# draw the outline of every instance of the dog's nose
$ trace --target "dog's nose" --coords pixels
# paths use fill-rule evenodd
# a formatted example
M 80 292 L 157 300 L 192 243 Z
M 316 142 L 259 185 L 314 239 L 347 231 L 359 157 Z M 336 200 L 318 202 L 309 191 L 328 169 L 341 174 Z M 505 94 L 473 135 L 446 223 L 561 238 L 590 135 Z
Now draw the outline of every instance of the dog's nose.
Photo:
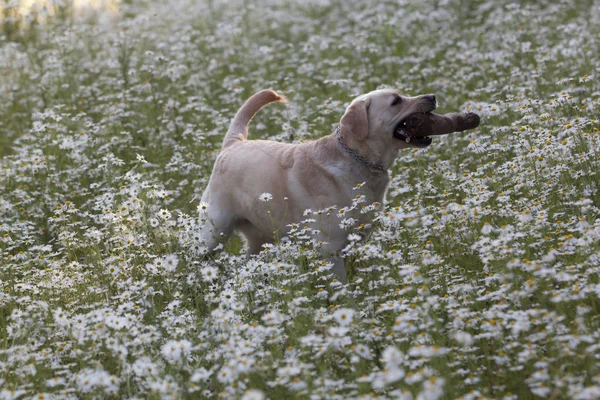
M 432 102 L 435 106 L 436 102 L 436 98 L 435 95 L 429 94 L 431 95 L 425 95 L 422 97 L 426 100 Z

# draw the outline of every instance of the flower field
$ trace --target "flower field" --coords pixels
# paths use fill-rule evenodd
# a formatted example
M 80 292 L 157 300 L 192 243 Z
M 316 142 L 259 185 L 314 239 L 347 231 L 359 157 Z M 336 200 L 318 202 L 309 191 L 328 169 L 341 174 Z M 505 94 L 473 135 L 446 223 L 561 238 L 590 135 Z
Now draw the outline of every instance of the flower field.
M 126 398 L 323 399 L 599 399 L 600 390 L 600 0 L 525 1 L 401 0 L 122 1 L 117 10 L 75 13 L 66 2 L 54 1 L 38 13 L 12 14 L 9 1 L 0 15 L 0 354 L 0 399 Z M 260 255 L 248 256 L 238 236 L 209 256 L 199 234 L 205 211 L 200 200 L 230 120 L 246 98 L 262 88 L 272 88 L 285 95 L 290 103 L 264 108 L 251 123 L 250 137 L 289 142 L 307 141 L 332 133 L 352 97 L 382 87 L 394 87 L 409 95 L 435 93 L 442 112 L 475 111 L 483 118 L 477 130 L 439 137 L 426 149 L 404 150 L 394 164 L 384 212 L 373 217 L 374 232 L 368 242 L 361 241 L 361 226 L 344 221 L 350 242 L 344 253 L 350 261 L 349 283 L 338 282 L 311 236 L 310 220 L 343 217 L 339 207 L 308 211 L 287 237 L 266 246 Z M 354 207 L 370 209 L 361 200 L 359 184 Z M 264 192 L 265 219 L 271 195 Z

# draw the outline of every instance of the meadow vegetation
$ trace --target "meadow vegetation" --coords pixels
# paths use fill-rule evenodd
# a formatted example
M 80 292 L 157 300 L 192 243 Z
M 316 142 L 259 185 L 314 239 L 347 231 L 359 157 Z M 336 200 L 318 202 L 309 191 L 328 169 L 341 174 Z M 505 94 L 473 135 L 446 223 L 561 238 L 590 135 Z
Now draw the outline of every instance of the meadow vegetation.
M 474 399 L 561 398 L 594 399 L 600 394 L 600 0 L 485 1 L 445 0 L 176 1 L 122 3 L 118 12 L 75 15 L 55 1 L 57 11 L 43 21 L 4 10 L 0 54 L 0 399 L 29 398 L 312 398 Z M 380 87 L 394 87 L 410 95 L 436 93 L 440 112 L 476 111 L 483 119 L 476 131 L 437 137 L 428 149 L 403 151 L 393 167 L 385 212 L 374 217 L 374 232 L 369 242 L 360 241 L 360 226 L 344 220 L 351 242 L 344 252 L 351 261 L 349 284 L 338 283 L 311 237 L 311 219 L 344 217 L 339 207 L 308 211 L 286 237 L 248 258 L 238 237 L 209 257 L 198 234 L 203 214 L 200 199 L 229 122 L 246 97 L 268 86 L 287 96 L 290 103 L 266 107 L 251 124 L 250 137 L 298 143 L 332 133 L 352 97 Z M 355 207 L 368 210 L 357 185 Z

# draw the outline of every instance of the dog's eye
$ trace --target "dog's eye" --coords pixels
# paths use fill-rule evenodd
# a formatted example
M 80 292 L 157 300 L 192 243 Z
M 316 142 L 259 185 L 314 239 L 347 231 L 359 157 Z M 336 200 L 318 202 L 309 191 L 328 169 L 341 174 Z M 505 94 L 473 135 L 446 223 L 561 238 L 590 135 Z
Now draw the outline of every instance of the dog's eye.
M 393 102 L 392 100 L 391 106 L 394 106 L 401 103 L 402 102 L 402 98 L 399 96 L 395 96 Z

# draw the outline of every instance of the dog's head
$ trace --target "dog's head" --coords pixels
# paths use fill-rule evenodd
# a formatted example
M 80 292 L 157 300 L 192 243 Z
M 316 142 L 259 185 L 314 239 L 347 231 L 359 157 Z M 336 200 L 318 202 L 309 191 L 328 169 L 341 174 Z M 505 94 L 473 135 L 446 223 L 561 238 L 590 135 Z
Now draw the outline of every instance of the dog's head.
M 423 148 L 431 145 L 431 138 L 427 137 L 407 139 L 402 133 L 402 127 L 406 118 L 410 115 L 416 113 L 425 113 L 435 110 L 437 103 L 434 95 L 424 95 L 412 97 L 402 95 L 395 89 L 383 89 L 374 91 L 358 97 L 351 102 L 340 122 L 340 132 L 346 141 L 354 143 L 353 147 L 357 147 L 360 153 L 367 155 L 372 155 L 389 165 L 400 149 L 412 147 Z

